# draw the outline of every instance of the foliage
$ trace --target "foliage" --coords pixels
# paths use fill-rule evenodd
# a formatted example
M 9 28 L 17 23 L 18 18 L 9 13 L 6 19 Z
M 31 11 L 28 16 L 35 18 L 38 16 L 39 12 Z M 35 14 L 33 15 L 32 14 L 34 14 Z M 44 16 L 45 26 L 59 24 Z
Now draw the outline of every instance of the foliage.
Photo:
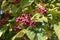
M 60 0 L 0 0 L 0 38 L 2 38 L 4 40 L 60 40 Z

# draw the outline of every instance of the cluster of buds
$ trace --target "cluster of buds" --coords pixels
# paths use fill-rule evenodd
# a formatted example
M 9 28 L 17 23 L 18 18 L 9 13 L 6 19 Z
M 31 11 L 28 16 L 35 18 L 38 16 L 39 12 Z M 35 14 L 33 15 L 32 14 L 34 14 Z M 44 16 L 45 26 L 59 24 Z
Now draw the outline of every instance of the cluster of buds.
M 38 12 L 45 14 L 47 13 L 47 10 L 46 9 L 38 8 Z
M 18 31 L 21 30 L 20 26 L 14 26 L 14 31 Z
M 17 23 L 21 23 L 28 26 L 35 26 L 35 22 L 32 20 L 29 19 L 31 18 L 30 14 L 22 14 L 22 16 L 21 17 L 17 17 L 16 20 Z
M 44 7 L 44 3 L 41 3 L 38 9 L 38 12 L 45 14 L 47 13 L 47 9 L 45 8 Z

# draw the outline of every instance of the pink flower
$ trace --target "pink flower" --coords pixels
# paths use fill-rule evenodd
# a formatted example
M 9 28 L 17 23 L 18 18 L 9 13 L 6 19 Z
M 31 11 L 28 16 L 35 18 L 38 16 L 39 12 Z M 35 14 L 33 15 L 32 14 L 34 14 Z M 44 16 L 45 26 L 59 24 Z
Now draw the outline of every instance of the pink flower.
M 15 31 L 19 30 L 17 31 L 21 30 L 20 26 L 15 26 L 14 29 Z
M 26 19 L 26 22 L 30 22 L 30 20 L 28 19 Z
M 30 22 L 30 26 L 35 26 L 35 22 L 31 20 Z
M 27 26 L 34 26 L 36 24 L 31 20 L 29 19 L 31 18 L 30 14 L 23 14 L 21 15 L 23 16 L 19 17 L 16 18 L 16 22 L 21 23 Z
M 44 11 L 40 8 L 38 8 L 38 12 L 42 12 Z
M 38 8 L 38 12 L 45 14 L 47 13 L 47 10 L 42 8 Z
M 26 19 L 24 19 L 23 21 L 22 19 L 22 24 L 25 24 L 26 26 Z
M 16 23 L 17 22 L 19 23 L 23 21 L 22 20 L 20 17 L 17 17 L 16 19 Z
M 25 13 L 27 14 L 22 14 L 22 18 L 23 17 L 26 19 L 30 19 L 31 15 L 30 17 L 30 14 L 29 14 Z

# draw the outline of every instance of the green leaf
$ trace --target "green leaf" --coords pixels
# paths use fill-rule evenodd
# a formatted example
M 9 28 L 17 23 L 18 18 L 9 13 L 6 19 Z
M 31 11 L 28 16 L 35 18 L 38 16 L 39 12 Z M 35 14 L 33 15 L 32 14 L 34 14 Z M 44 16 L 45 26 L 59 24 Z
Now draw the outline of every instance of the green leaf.
M 26 35 L 26 29 L 24 29 L 22 30 L 15 35 L 12 39 L 13 40 L 15 40 L 15 38 L 20 38 L 24 36 L 25 33 Z
M 45 35 L 44 37 L 42 33 L 37 33 L 37 36 L 38 40 L 47 40 L 47 37 Z
M 47 16 L 46 18 L 45 16 L 40 14 L 41 13 L 37 13 L 30 19 L 33 20 L 36 22 L 40 22 L 45 21 L 43 22 L 48 22 Z
M 21 7 L 23 8 L 31 5 L 34 1 L 35 0 L 21 0 Z
M 8 0 L 8 2 L 14 2 L 16 0 Z
M 17 5 L 12 5 L 12 9 L 11 9 L 13 13 L 17 13 L 18 11 L 19 9 L 20 11 L 21 7 Z
M 60 40 L 60 21 L 57 26 L 57 24 L 54 24 L 54 28 L 55 32 L 58 37 L 59 40 Z
M 2 34 L 4 34 L 6 31 L 8 27 L 6 26 L 2 26 L 4 27 L 0 29 L 0 36 L 1 38 Z
M 33 31 L 27 30 L 27 33 L 26 33 L 28 37 L 30 40 L 34 40 L 35 34 Z
M 56 3 L 56 5 L 60 7 L 60 3 Z
M 53 3 L 57 0 L 52 0 L 51 3 Z
M 48 38 L 46 34 L 46 31 L 42 28 L 39 28 L 35 29 L 36 31 L 35 39 L 38 40 L 47 40 Z
M 22 10 L 21 9 L 25 7 L 29 6 L 35 1 L 33 0 L 21 0 L 21 4 L 17 5 L 12 5 L 12 8 L 11 9 L 13 13 L 18 13 L 19 12 L 20 14 Z M 18 14 L 16 14 L 16 15 L 17 15 Z
M 27 33 L 26 33 L 29 39 L 32 40 L 47 40 L 48 36 L 47 38 L 46 31 L 42 28 L 37 28 L 33 31 L 29 30 L 27 30 Z
M 13 19 L 9 19 L 8 22 L 12 22 L 15 21 L 15 18 L 11 18 Z
M 35 3 L 40 3 L 40 0 L 34 0 Z
M 11 5 L 5 0 L 3 0 L 1 6 L 2 9 L 3 7 L 3 12 L 4 12 L 11 9 Z
M 30 19 L 36 21 L 36 22 L 40 22 L 40 19 L 42 21 L 40 17 L 43 16 L 38 13 L 34 14 L 36 15 L 32 15 L 34 16 Z
M 2 3 L 1 7 L 2 7 L 6 6 L 7 2 L 6 4 L 6 0 L 4 0 Z
M 48 14 L 49 13 L 55 16 L 55 15 L 60 13 L 60 11 L 56 10 L 59 8 L 57 6 L 56 8 L 50 9 L 48 10 Z

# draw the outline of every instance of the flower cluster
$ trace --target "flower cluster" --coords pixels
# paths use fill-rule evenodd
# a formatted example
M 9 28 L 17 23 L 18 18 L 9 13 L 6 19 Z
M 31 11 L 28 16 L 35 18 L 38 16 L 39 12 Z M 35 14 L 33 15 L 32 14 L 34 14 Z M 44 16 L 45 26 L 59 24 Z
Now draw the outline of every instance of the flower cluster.
M 44 14 L 48 13 L 47 12 L 47 10 L 46 9 L 38 8 L 38 12 L 40 12 Z
M 39 9 L 38 7 L 38 12 L 45 14 L 47 13 L 47 9 L 45 8 L 44 7 L 44 3 L 41 3 Z
M 21 23 L 28 26 L 35 26 L 35 22 L 32 20 L 29 19 L 31 18 L 30 14 L 22 14 L 22 16 L 21 17 L 17 17 L 16 20 L 16 22 Z
M 18 31 L 21 30 L 20 26 L 14 26 L 14 31 Z

